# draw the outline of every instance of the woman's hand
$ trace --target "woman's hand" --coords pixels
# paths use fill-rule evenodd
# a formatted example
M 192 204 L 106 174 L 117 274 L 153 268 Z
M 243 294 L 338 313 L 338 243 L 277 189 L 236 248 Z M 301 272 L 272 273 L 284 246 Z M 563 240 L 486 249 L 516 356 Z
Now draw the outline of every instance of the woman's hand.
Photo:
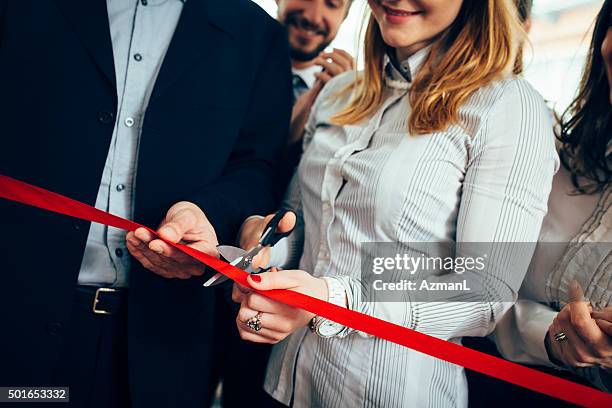
M 570 286 L 570 296 L 571 300 L 558 314 L 549 328 L 547 339 L 547 348 L 553 360 L 557 360 L 568 367 L 587 367 L 596 366 L 607 369 L 612 369 L 612 337 L 605 329 L 601 327 L 601 323 L 595 319 L 599 312 L 591 312 L 590 304 L 583 300 L 583 290 L 575 280 Z M 603 321 L 604 311 L 601 315 Z
M 612 337 L 612 305 L 605 308 L 597 311 L 592 311 L 591 315 L 595 320 L 600 329 L 606 333 L 607 335 Z
M 239 244 L 242 249 L 249 250 L 257 245 L 266 226 L 274 216 L 276 214 L 271 214 L 265 217 L 257 216 L 249 217 L 244 221 L 240 231 Z M 277 227 L 277 232 L 283 233 L 289 231 L 296 226 L 296 214 L 291 211 L 286 213 L 280 221 Z M 267 268 L 270 258 L 270 248 L 263 248 L 253 259 L 251 264 L 253 268 Z
M 282 340 L 295 331 L 307 325 L 314 316 L 312 313 L 277 302 L 261 295 L 244 286 L 235 283 L 232 292 L 232 299 L 236 302 L 241 304 L 236 320 L 238 330 L 242 339 L 258 343 L 265 343 L 274 344 Z M 263 291 L 274 289 L 287 289 L 327 301 L 328 297 L 328 290 L 326 282 L 322 279 L 317 278 L 302 270 L 289 270 L 277 271 L 273 267 L 273 271 L 248 276 L 248 282 L 255 289 Z M 249 320 L 255 318 L 258 314 L 261 328 L 258 332 L 246 324 Z

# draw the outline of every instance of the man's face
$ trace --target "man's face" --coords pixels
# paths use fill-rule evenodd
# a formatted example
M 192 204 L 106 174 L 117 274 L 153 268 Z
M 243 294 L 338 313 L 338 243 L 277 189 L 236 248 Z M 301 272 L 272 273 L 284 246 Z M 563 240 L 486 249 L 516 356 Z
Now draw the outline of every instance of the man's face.
M 313 59 L 330 44 L 335 37 L 346 15 L 350 0 L 277 0 L 279 21 L 287 27 L 292 59 L 300 61 L 309 61 Z

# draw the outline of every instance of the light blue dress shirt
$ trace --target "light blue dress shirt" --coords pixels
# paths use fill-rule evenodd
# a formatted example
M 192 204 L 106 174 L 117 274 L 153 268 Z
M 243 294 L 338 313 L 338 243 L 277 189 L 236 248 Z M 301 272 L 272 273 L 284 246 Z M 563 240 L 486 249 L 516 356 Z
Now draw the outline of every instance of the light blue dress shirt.
M 138 148 L 145 112 L 158 74 L 182 12 L 183 0 L 107 0 L 107 6 L 112 43 L 117 86 L 118 108 L 115 125 L 96 200 L 95 207 L 122 217 L 132 218 L 133 214 Z M 125 242 L 125 234 L 123 230 L 92 223 L 89 233 L 78 279 L 80 285 L 127 287 L 130 262 Z

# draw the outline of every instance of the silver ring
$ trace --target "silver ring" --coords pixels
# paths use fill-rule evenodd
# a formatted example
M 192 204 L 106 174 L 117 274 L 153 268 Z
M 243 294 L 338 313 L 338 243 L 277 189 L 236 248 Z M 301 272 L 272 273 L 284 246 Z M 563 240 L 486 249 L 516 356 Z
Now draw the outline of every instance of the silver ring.
M 562 330 L 554 335 L 554 340 L 558 342 L 566 341 L 567 340 L 567 336 L 566 335 Z
M 249 319 L 246 323 L 248 327 L 256 332 L 258 332 L 262 329 L 261 320 L 260 321 L 261 316 L 261 312 L 258 312 L 255 316 Z

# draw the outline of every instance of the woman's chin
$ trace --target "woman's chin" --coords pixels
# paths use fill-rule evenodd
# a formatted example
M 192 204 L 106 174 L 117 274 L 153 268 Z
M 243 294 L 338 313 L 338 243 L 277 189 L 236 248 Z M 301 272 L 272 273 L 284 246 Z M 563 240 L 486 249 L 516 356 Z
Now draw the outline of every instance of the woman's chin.
M 408 47 L 415 42 L 412 38 L 407 38 L 406 33 L 398 30 L 389 29 L 382 32 L 382 36 L 385 43 L 387 46 L 395 48 L 401 48 Z

